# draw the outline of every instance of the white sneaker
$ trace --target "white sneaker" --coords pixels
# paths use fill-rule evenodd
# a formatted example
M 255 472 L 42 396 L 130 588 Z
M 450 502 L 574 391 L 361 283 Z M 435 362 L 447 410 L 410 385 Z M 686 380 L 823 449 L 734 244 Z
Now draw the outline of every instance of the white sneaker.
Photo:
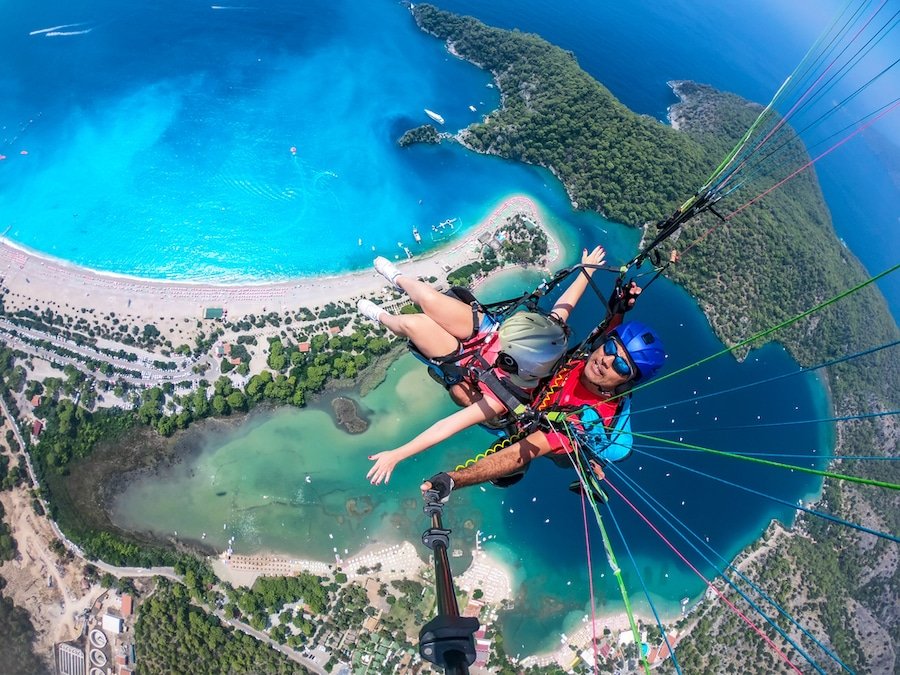
M 357 309 L 360 314 L 380 324 L 379 318 L 382 313 L 386 313 L 386 310 L 367 299 L 360 299 L 357 303 Z
M 383 276 L 393 285 L 399 289 L 396 278 L 402 274 L 394 264 L 386 258 L 381 256 L 379 256 L 374 259 L 374 266 L 377 272 Z

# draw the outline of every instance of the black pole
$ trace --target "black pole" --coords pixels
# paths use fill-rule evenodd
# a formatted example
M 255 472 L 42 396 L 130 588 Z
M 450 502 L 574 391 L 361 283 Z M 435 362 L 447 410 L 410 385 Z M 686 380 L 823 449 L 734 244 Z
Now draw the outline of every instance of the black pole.
M 431 527 L 422 534 L 422 541 L 433 552 L 435 569 L 435 585 L 438 614 L 420 630 L 420 654 L 423 659 L 443 668 L 446 675 L 468 675 L 468 668 L 475 660 L 474 633 L 481 627 L 476 617 L 460 617 L 447 551 L 451 530 L 443 528 L 441 517 L 443 506 L 436 490 L 427 490 L 424 495 L 425 503 L 424 512 L 431 517 Z

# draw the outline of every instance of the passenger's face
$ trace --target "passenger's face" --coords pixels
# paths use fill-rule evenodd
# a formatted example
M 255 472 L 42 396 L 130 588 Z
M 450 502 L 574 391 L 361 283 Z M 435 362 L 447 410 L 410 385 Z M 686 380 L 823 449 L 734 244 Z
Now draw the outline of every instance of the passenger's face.
M 623 375 L 614 367 L 614 362 L 618 358 L 630 367 L 631 362 L 627 353 L 618 340 L 609 339 L 590 355 L 583 371 L 582 377 L 588 383 L 603 391 L 612 391 L 632 378 L 633 374 Z M 606 346 L 609 342 L 617 348 L 611 354 L 606 351 L 612 352 L 612 346 Z

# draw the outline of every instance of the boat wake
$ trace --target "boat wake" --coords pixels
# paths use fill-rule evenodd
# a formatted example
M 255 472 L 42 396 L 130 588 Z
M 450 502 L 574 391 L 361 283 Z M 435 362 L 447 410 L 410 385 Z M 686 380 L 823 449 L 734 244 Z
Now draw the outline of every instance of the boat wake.
M 88 25 L 88 22 L 80 22 L 78 23 L 66 24 L 45 28 L 39 29 L 29 32 L 29 36 L 57 37 L 82 35 L 92 32 L 95 26 L 91 26 L 81 30 L 63 30 L 65 29 L 76 28 Z
M 79 31 L 57 31 L 49 32 L 44 34 L 45 37 L 72 36 L 81 35 L 89 33 L 94 29 L 92 27 L 88 29 Z
M 221 177 L 222 182 L 231 187 L 250 195 L 270 201 L 291 201 L 296 199 L 299 189 L 289 186 L 275 186 L 268 183 L 249 179 L 241 179 L 223 175 Z
M 86 25 L 86 22 L 79 22 L 81 23 L 66 24 L 35 30 L 29 33 L 31 36 L 53 32 L 59 31 L 66 28 L 74 28 L 80 26 Z

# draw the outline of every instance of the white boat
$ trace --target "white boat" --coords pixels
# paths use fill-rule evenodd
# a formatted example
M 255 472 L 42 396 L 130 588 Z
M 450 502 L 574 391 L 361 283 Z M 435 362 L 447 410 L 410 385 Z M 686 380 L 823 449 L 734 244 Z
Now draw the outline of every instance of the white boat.
M 433 120 L 440 124 L 444 124 L 445 122 L 444 118 L 439 114 L 428 109 L 424 109 L 424 112 Z
M 422 239 L 420 234 L 417 228 L 413 228 L 412 232 L 413 234 L 414 239 L 416 243 L 421 243 Z
M 473 105 L 469 105 L 468 107 L 471 112 L 476 112 L 476 107 Z

